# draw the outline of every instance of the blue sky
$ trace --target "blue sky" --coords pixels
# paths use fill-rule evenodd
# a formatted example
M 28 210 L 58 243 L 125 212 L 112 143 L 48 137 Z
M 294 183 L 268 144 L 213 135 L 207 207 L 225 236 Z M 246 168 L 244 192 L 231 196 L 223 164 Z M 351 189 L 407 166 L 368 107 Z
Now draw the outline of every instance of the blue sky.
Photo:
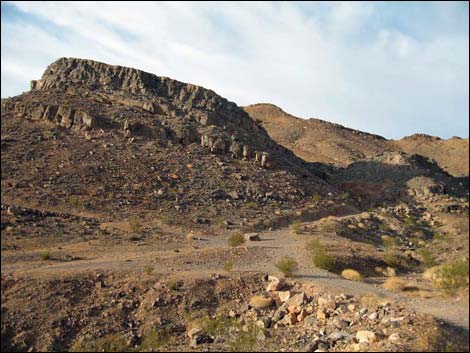
M 467 2 L 279 2 L 272 3 L 140 2 L 66 2 L 13 2 L 1 2 L 1 97 L 13 96 L 29 89 L 29 81 L 40 77 L 46 66 L 59 57 L 79 57 L 139 68 L 156 74 L 204 86 L 241 105 L 265 102 L 276 104 L 291 114 L 304 118 L 315 117 L 391 138 L 398 138 L 418 132 L 449 138 L 454 135 L 469 137 L 469 10 Z

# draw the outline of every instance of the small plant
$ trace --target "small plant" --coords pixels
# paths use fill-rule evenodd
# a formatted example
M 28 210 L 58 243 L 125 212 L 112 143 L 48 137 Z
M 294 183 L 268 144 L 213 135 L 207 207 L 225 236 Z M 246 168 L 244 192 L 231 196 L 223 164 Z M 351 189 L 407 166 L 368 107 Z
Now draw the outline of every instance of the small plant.
M 433 280 L 433 284 L 435 287 L 443 289 L 447 291 L 452 292 L 461 287 L 468 285 L 469 281 L 469 264 L 468 260 L 458 260 L 445 264 L 441 266 L 436 270 L 435 275 Z
M 257 203 L 255 202 L 250 201 L 250 202 L 245 203 L 245 207 L 249 209 L 256 209 L 257 207 Z
M 83 206 L 83 202 L 81 201 L 79 197 L 75 196 L 69 196 L 68 198 L 68 202 L 72 207 L 77 208 L 81 208 Z
M 140 351 L 154 351 L 167 343 L 169 334 L 166 330 L 159 328 L 153 328 L 144 333 L 142 337 L 142 342 L 140 347 Z
M 129 349 L 124 338 L 117 334 L 111 334 L 104 337 L 95 339 L 85 340 L 79 341 L 72 345 L 70 349 L 71 352 L 127 352 Z
M 391 250 L 387 250 L 384 254 L 383 256 L 383 260 L 387 265 L 391 267 L 395 267 L 397 264 L 397 256 L 396 252 Z
M 299 220 L 295 220 L 291 225 L 291 227 L 294 233 L 297 234 L 301 234 L 302 230 L 301 225 L 301 221 Z
M 129 219 L 129 229 L 132 231 L 130 232 L 136 233 L 140 231 L 141 229 L 141 224 L 137 218 L 133 218 Z
M 167 284 L 168 288 L 173 291 L 176 291 L 178 289 L 179 285 L 177 281 L 169 281 Z
M 146 274 L 151 275 L 153 273 L 154 267 L 152 265 L 148 264 L 146 265 L 145 265 L 144 269 L 145 273 L 148 273 Z
M 247 326 L 247 331 L 239 330 L 234 338 L 230 339 L 227 343 L 229 351 L 234 352 L 252 352 L 257 351 L 258 343 L 258 334 L 261 329 L 252 323 Z
M 50 253 L 49 251 L 45 251 L 45 252 L 40 253 L 40 256 L 41 260 L 45 261 L 50 259 Z
M 224 270 L 227 272 L 231 272 L 233 268 L 233 262 L 231 261 L 227 261 L 224 265 Z
M 435 220 L 433 226 L 434 224 L 434 227 L 438 228 L 443 226 L 444 224 L 444 223 L 438 220 Z
M 277 268 L 283 273 L 285 277 L 292 277 L 294 272 L 298 270 L 298 264 L 292 257 L 288 256 L 283 256 L 276 265 L 276 269 Z
M 106 237 L 107 233 L 108 232 L 104 229 L 98 228 L 96 232 L 96 236 L 100 239 L 102 239 Z
M 382 241 L 382 243 L 385 249 L 393 249 L 397 244 L 397 239 L 390 236 L 385 235 L 381 237 Z
M 333 269 L 335 263 L 333 257 L 329 253 L 324 245 L 323 246 L 318 238 L 313 238 L 306 243 L 305 247 L 310 253 L 312 257 L 313 262 L 316 267 L 329 271 Z
M 423 265 L 426 267 L 424 268 L 430 268 L 436 265 L 436 262 L 435 262 L 431 253 L 428 249 L 419 249 L 417 253 L 421 256 Z
M 224 221 L 225 220 L 221 217 L 217 217 L 215 218 L 214 219 L 214 224 L 219 225 L 217 226 L 222 226 Z
M 414 215 L 410 215 L 405 218 L 405 227 L 409 228 L 414 227 L 417 225 L 417 220 L 415 216 Z
M 235 233 L 231 235 L 230 236 L 228 239 L 228 245 L 232 247 L 234 247 L 242 245 L 245 241 L 245 239 L 241 233 Z
M 396 292 L 403 291 L 408 284 L 406 281 L 400 278 L 396 277 L 390 277 L 383 285 L 384 288 L 390 291 Z
M 346 269 L 342 271 L 341 276 L 346 279 L 354 281 L 361 281 L 363 280 L 361 275 L 358 271 L 351 269 Z
M 323 253 L 318 253 L 313 256 L 313 262 L 316 267 L 329 271 L 331 271 L 334 267 L 335 262 L 333 258 L 329 253 L 325 252 Z
M 312 196 L 312 201 L 317 202 L 321 201 L 322 197 L 320 194 L 317 193 Z
M 383 222 L 384 223 L 381 223 L 378 227 L 380 231 L 385 232 L 389 231 L 390 228 L 389 227 L 387 223 Z

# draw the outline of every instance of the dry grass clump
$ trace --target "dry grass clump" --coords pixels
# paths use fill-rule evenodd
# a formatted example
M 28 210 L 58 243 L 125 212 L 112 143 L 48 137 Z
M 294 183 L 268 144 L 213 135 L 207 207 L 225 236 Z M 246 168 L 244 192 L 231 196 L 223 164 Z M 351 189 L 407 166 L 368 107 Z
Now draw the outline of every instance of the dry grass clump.
M 243 235 L 240 233 L 235 233 L 231 235 L 230 236 L 228 239 L 228 245 L 232 247 L 234 247 L 242 245 L 244 242 L 245 244 L 245 239 Z
M 346 279 L 354 281 L 362 281 L 363 279 L 360 273 L 357 271 L 353 269 L 346 269 L 342 271 L 341 276 Z
M 399 292 L 405 290 L 405 289 L 408 284 L 408 282 L 398 277 L 390 277 L 385 283 L 384 281 L 383 287 L 387 290 L 394 292 Z
M 294 272 L 298 269 L 298 263 L 291 257 L 289 256 L 285 256 L 281 258 L 281 260 L 276 264 L 276 268 L 277 268 L 283 273 L 285 277 L 292 277 Z

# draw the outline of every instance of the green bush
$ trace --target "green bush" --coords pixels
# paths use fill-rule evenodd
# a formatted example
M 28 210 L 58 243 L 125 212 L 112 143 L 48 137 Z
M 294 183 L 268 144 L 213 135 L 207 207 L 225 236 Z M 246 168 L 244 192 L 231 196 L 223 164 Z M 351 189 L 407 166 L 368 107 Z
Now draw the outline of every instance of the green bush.
M 141 228 L 141 224 L 137 218 L 133 218 L 129 219 L 129 228 L 131 231 L 131 232 L 135 233 L 139 232 Z
M 162 329 L 153 328 L 147 332 L 145 332 L 142 338 L 141 345 L 139 351 L 154 351 L 164 345 L 168 342 L 168 335 L 169 335 L 167 331 Z
M 70 351 L 73 352 L 127 352 L 129 349 L 124 338 L 121 336 L 116 334 L 112 334 L 101 338 L 85 340 L 77 342 L 71 346 Z
M 397 239 L 389 236 L 383 236 L 382 238 L 382 242 L 385 249 L 392 249 L 396 246 L 397 242 Z
M 331 271 L 334 267 L 335 262 L 333 258 L 329 253 L 325 251 L 324 253 L 316 253 L 313 257 L 313 262 L 316 267 L 329 271 Z
M 297 234 L 301 234 L 302 230 L 301 225 L 301 221 L 299 220 L 295 220 L 291 225 L 291 227 L 294 233 Z
M 469 281 L 469 264 L 468 260 L 457 260 L 452 262 L 445 264 L 437 270 L 433 283 L 434 286 L 451 292 L 458 288 L 468 285 Z
M 283 256 L 276 265 L 277 268 L 283 273 L 285 277 L 292 277 L 294 272 L 298 270 L 298 264 L 292 257 L 288 256 Z
M 231 235 L 230 236 L 228 239 L 228 245 L 232 247 L 234 247 L 242 245 L 245 241 L 245 239 L 242 234 L 238 233 L 235 233 Z
M 154 267 L 152 265 L 148 264 L 146 266 L 145 264 L 144 271 L 149 275 L 151 275 L 153 272 Z
M 387 265 L 391 267 L 395 267 L 397 264 L 397 254 L 396 252 L 391 250 L 387 250 L 384 254 L 383 256 L 383 260 Z
M 40 253 L 40 257 L 43 261 L 51 259 L 50 258 L 50 253 L 49 251 L 45 251 L 45 252 Z
M 317 193 L 312 196 L 312 201 L 318 202 L 321 201 L 322 197 L 320 194 Z
M 234 338 L 228 340 L 227 345 L 229 351 L 234 352 L 253 352 L 258 351 L 258 334 L 261 329 L 252 323 L 249 323 L 247 331 L 239 330 Z
M 384 222 L 380 224 L 378 228 L 383 232 L 385 232 L 389 231 L 390 228 L 389 227 L 387 223 Z
M 233 262 L 231 261 L 227 261 L 224 265 L 224 270 L 227 272 L 231 272 L 233 268 Z
M 428 249 L 419 249 L 417 253 L 421 256 L 423 265 L 426 267 L 424 268 L 429 268 L 435 266 L 436 264 L 431 253 Z

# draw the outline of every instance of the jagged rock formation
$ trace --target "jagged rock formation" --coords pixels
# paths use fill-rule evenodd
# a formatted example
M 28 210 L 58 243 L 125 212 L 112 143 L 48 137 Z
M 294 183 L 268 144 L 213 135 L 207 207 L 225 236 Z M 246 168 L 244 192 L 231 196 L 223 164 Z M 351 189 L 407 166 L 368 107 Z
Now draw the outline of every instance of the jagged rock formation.
M 72 203 L 86 209 L 128 213 L 131 207 L 196 215 L 204 218 L 217 217 L 225 213 L 244 218 L 249 214 L 273 213 L 273 208 L 283 204 L 288 208 L 303 205 L 305 195 L 336 193 L 335 189 L 316 176 L 312 167 L 270 138 L 262 126 L 254 121 L 245 111 L 208 89 L 133 69 L 74 58 L 61 58 L 48 66 L 42 78 L 31 83 L 31 91 L 16 97 L 2 100 L 2 152 L 2 188 L 6 199 L 20 198 L 69 208 Z M 243 205 L 251 202 L 265 208 L 260 212 L 254 207 L 244 209 Z M 23 156 L 27 156 L 30 166 L 18 165 Z
M 469 176 L 469 140 L 456 137 L 446 140 L 423 134 L 415 134 L 399 140 L 388 140 L 383 137 L 348 128 L 318 119 L 301 119 L 288 114 L 278 107 L 271 104 L 254 104 L 244 108 L 252 118 L 259 121 L 275 141 L 290 149 L 298 156 L 307 161 L 327 163 L 343 167 L 355 161 L 388 151 L 401 151 L 410 154 L 419 154 L 433 159 L 446 171 L 455 176 Z

